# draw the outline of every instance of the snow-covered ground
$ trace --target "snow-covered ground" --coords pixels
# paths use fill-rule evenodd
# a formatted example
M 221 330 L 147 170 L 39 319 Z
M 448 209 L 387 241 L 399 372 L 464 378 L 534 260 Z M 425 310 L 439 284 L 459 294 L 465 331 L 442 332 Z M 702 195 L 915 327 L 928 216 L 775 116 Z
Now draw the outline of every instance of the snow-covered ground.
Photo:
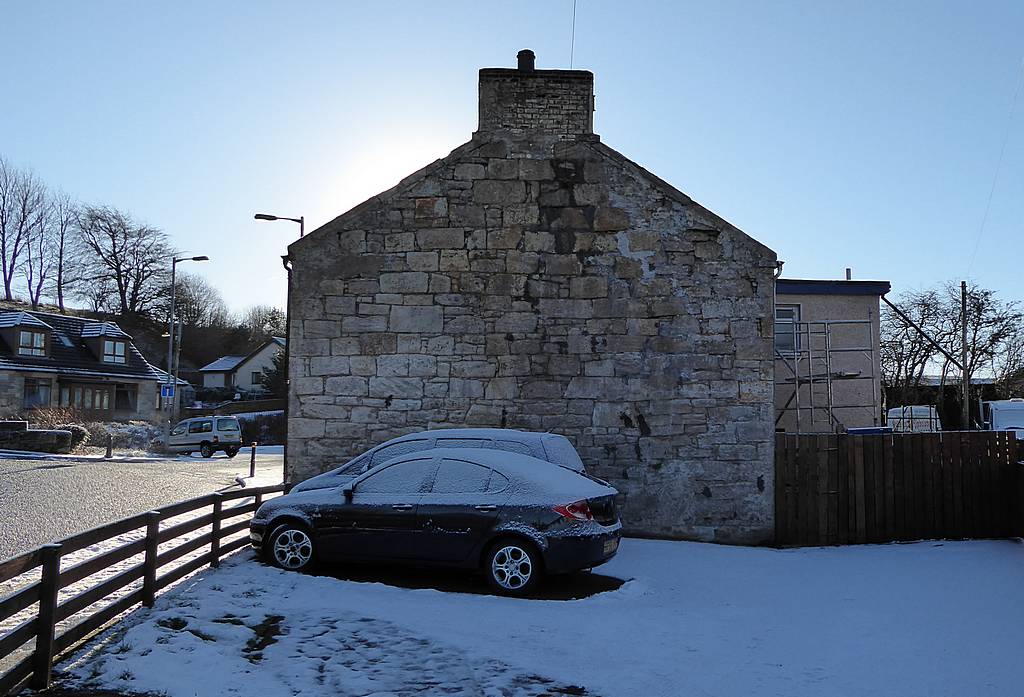
M 787 697 L 843 695 L 1011 695 L 1024 693 L 1024 665 L 1017 656 L 1024 641 L 1024 546 L 1016 542 L 988 541 L 777 550 L 625 539 L 619 555 L 598 572 L 630 580 L 617 590 L 576 601 L 523 600 L 354 582 L 279 571 L 257 562 L 250 550 L 237 554 L 218 570 L 201 573 L 159 599 L 156 608 L 132 613 L 125 623 L 81 653 L 69 667 L 76 680 L 137 691 L 164 691 L 172 697 L 238 694 L 281 695 L 542 694 L 548 681 L 561 688 L 581 685 L 589 696 L 783 695 Z

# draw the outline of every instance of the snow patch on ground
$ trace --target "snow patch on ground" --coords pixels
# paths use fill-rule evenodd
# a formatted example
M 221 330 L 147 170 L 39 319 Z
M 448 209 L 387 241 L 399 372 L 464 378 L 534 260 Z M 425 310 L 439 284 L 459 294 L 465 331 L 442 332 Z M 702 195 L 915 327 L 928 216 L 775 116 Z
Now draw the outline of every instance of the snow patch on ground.
M 631 580 L 616 591 L 577 601 L 522 600 L 362 583 L 283 572 L 257 562 L 250 550 L 237 554 L 218 570 L 199 574 L 160 599 L 155 609 L 133 613 L 114 635 L 84 651 L 70 667 L 76 681 L 139 691 L 166 691 L 171 697 L 200 695 L 387 694 L 539 694 L 546 679 L 558 686 L 584 686 L 590 695 L 786 695 L 1020 695 L 1024 669 L 1016 654 L 1024 641 L 1024 603 L 1017 601 L 1024 583 L 1024 546 L 1016 542 L 984 541 L 779 550 L 626 539 L 619 555 L 599 571 Z M 259 643 L 268 623 L 281 633 L 264 645 Z

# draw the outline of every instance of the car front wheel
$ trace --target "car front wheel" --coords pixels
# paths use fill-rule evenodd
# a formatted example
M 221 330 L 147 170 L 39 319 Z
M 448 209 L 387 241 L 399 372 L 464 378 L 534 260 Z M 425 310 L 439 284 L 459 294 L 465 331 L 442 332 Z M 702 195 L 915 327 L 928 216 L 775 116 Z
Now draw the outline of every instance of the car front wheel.
M 298 571 L 306 570 L 312 567 L 315 557 L 312 537 L 308 529 L 296 524 L 286 523 L 276 529 L 270 538 L 269 547 L 269 556 L 272 563 L 282 569 Z
M 203 458 L 212 458 L 214 451 L 211 444 L 207 443 L 201 444 L 200 453 Z
M 497 542 L 490 549 L 486 558 L 484 570 L 489 584 L 496 592 L 507 595 L 520 596 L 526 595 L 539 583 L 542 573 L 539 555 L 531 544 L 515 539 L 505 539 Z

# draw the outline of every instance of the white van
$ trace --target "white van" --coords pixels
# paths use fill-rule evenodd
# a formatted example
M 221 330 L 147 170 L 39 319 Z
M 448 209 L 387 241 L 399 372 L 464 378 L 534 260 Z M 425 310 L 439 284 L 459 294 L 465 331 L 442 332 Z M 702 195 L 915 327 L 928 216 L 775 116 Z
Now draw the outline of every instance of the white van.
M 891 408 L 887 411 L 887 425 L 896 433 L 938 432 L 942 430 L 941 422 L 935 406 L 931 405 L 909 405 Z
M 178 423 L 171 431 L 168 445 L 168 449 L 173 452 L 187 454 L 198 451 L 205 458 L 211 458 L 216 451 L 222 451 L 231 459 L 237 454 L 241 446 L 241 426 L 236 416 L 207 416 L 187 419 Z
M 1016 398 L 1007 400 L 997 400 L 982 403 L 984 424 L 987 430 L 1000 431 L 1014 431 L 1018 440 L 1024 440 L 1024 399 Z

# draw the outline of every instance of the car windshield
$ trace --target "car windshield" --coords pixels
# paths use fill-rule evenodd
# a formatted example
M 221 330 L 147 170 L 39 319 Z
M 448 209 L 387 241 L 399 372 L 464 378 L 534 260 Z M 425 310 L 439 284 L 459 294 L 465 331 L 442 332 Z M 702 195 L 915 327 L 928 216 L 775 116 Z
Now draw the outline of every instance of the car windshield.
M 238 431 L 240 427 L 236 419 L 222 418 L 217 420 L 217 429 L 220 431 Z

